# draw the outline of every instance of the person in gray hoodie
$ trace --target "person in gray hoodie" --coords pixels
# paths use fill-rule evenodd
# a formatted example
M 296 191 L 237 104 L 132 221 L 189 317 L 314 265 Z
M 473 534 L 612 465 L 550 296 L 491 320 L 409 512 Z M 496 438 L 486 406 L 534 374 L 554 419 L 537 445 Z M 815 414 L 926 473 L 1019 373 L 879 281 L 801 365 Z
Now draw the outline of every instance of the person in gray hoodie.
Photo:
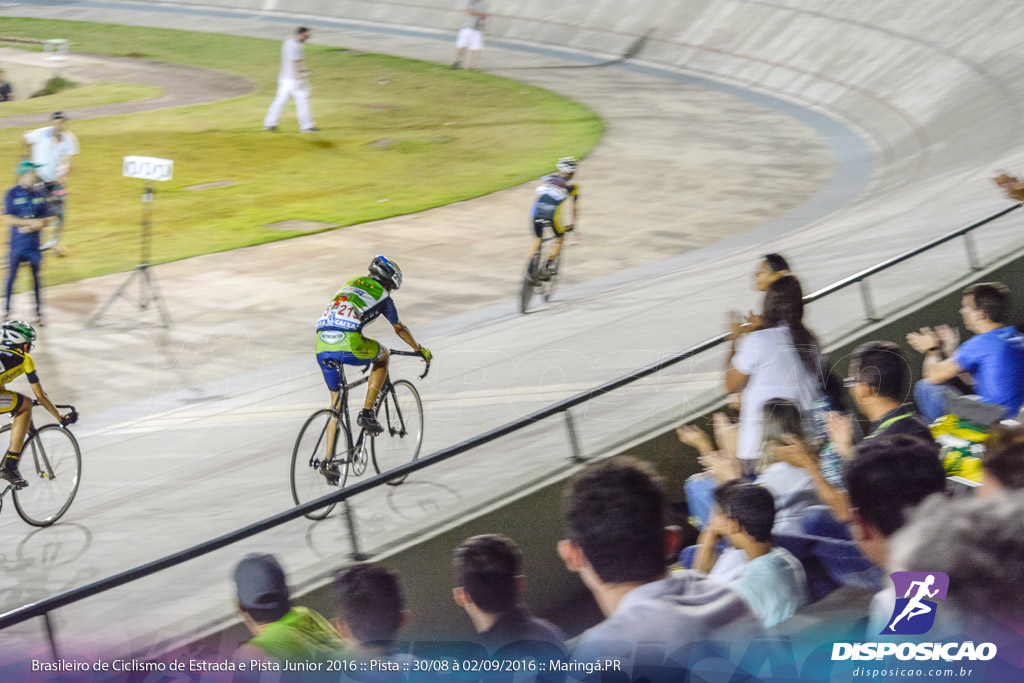
M 665 658 L 656 654 L 654 644 L 661 643 L 668 654 L 684 646 L 725 633 L 757 634 L 762 628 L 749 605 L 730 586 L 691 570 L 668 572 L 669 558 L 678 551 L 679 528 L 666 527 L 666 498 L 659 478 L 648 465 L 630 457 L 620 457 L 587 466 L 570 482 L 563 494 L 563 519 L 568 537 L 558 543 L 558 552 L 569 570 L 578 574 L 592 594 L 606 619 L 581 634 L 574 653 L 582 662 L 602 648 L 602 643 L 643 643 L 632 663 L 634 674 L 638 665 L 664 665 Z

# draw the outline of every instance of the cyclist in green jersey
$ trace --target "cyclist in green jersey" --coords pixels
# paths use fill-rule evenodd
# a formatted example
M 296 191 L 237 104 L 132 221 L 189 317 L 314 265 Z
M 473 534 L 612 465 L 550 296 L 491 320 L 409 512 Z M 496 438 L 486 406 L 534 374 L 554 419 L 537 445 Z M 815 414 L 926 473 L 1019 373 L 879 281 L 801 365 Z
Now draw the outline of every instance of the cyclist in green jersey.
M 393 261 L 379 255 L 374 258 L 369 267 L 369 275 L 352 278 L 338 291 L 317 323 L 316 356 L 331 395 L 332 407 L 336 405 L 341 387 L 339 372 L 327 364 L 328 360 L 361 367 L 372 366 L 364 406 L 357 418 L 357 424 L 376 436 L 383 431 L 374 412 L 374 407 L 388 371 L 389 352 L 385 346 L 377 341 L 363 336 L 362 329 L 382 314 L 391 323 L 396 334 L 427 361 L 432 359 L 430 350 L 418 344 L 407 327 L 399 321 L 398 313 L 390 294 L 400 288 L 402 281 L 402 272 Z M 333 429 L 328 429 L 328 453 L 333 449 Z

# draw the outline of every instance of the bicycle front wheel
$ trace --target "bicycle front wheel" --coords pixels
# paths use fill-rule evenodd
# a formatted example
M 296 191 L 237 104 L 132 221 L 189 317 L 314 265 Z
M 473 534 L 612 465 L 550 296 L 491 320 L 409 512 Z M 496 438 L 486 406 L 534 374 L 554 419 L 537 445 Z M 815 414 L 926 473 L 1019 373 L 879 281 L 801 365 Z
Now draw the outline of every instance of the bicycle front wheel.
M 379 474 L 416 460 L 419 454 L 423 437 L 423 416 L 422 403 L 417 390 L 411 383 L 405 380 L 395 381 L 392 388 L 386 394 L 377 416 L 384 429 L 383 433 L 374 437 L 372 443 L 374 467 Z M 397 486 L 406 480 L 406 476 L 388 482 L 389 485 Z
M 27 439 L 22 450 L 20 468 L 22 475 L 28 483 L 28 487 L 13 492 L 13 499 L 17 512 L 26 523 L 40 527 L 48 526 L 60 519 L 70 506 L 78 490 L 81 473 L 81 453 L 75 437 L 67 430 L 56 424 L 50 424 L 42 427 Z
M 323 409 L 314 413 L 304 424 L 294 444 L 291 468 L 291 489 L 294 502 L 298 505 L 316 500 L 344 486 L 348 473 L 347 458 L 336 456 L 332 459 L 339 471 L 339 481 L 337 485 L 330 484 L 324 470 L 324 465 L 329 456 L 327 449 L 327 431 L 334 413 L 329 409 Z M 334 420 L 334 453 L 347 453 L 347 437 L 339 420 Z M 319 520 L 328 516 L 335 506 L 331 505 L 305 515 L 308 519 Z
M 524 314 L 526 313 L 531 299 L 533 295 L 534 284 L 528 270 L 524 277 L 520 294 L 520 312 Z

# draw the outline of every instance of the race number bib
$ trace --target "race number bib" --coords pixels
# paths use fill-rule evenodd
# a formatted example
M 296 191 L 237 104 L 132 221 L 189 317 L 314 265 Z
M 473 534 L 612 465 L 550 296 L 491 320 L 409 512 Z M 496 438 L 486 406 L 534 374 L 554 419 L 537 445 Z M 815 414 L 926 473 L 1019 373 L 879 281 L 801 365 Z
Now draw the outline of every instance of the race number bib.
M 355 330 L 359 328 L 360 324 L 360 320 L 359 311 L 353 303 L 349 301 L 341 301 L 331 305 L 325 315 L 327 326 Z

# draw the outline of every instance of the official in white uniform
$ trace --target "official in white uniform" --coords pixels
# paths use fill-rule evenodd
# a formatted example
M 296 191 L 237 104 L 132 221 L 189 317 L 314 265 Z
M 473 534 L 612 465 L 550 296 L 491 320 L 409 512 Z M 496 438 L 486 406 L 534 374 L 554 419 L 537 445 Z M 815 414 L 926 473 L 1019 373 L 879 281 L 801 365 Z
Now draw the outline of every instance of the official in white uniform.
M 486 4 L 484 0 L 468 0 L 465 11 L 466 17 L 464 24 L 457 35 L 456 46 L 456 58 L 451 68 L 456 69 L 461 67 L 468 51 L 467 68 L 474 69 L 479 61 L 479 54 L 483 46 L 483 36 L 487 15 Z
M 279 74 L 277 94 L 266 115 L 263 126 L 265 130 L 275 131 L 283 108 L 289 97 L 294 99 L 301 132 L 315 132 L 319 130 L 315 126 L 311 115 L 309 101 L 311 87 L 308 78 L 309 73 L 304 62 L 304 45 L 310 34 L 310 28 L 298 27 L 295 37 L 286 39 L 282 44 L 281 57 L 281 69 Z
M 65 210 L 66 186 L 72 167 L 72 158 L 79 154 L 79 144 L 76 136 L 67 129 L 67 117 L 62 111 L 52 113 L 50 126 L 32 130 L 24 134 L 25 156 L 37 165 L 36 174 L 45 187 L 47 200 L 51 202 L 52 215 L 56 218 L 54 234 L 50 235 L 41 247 L 44 251 L 52 248 L 58 256 L 66 256 L 66 251 L 60 242 L 65 224 Z
M 79 154 L 79 146 L 76 136 L 66 128 L 67 117 L 60 111 L 53 113 L 51 117 L 52 125 L 32 130 L 23 135 L 27 154 L 38 167 L 36 172 L 40 180 L 48 184 L 57 183 L 65 183 L 70 172 L 73 156 Z

